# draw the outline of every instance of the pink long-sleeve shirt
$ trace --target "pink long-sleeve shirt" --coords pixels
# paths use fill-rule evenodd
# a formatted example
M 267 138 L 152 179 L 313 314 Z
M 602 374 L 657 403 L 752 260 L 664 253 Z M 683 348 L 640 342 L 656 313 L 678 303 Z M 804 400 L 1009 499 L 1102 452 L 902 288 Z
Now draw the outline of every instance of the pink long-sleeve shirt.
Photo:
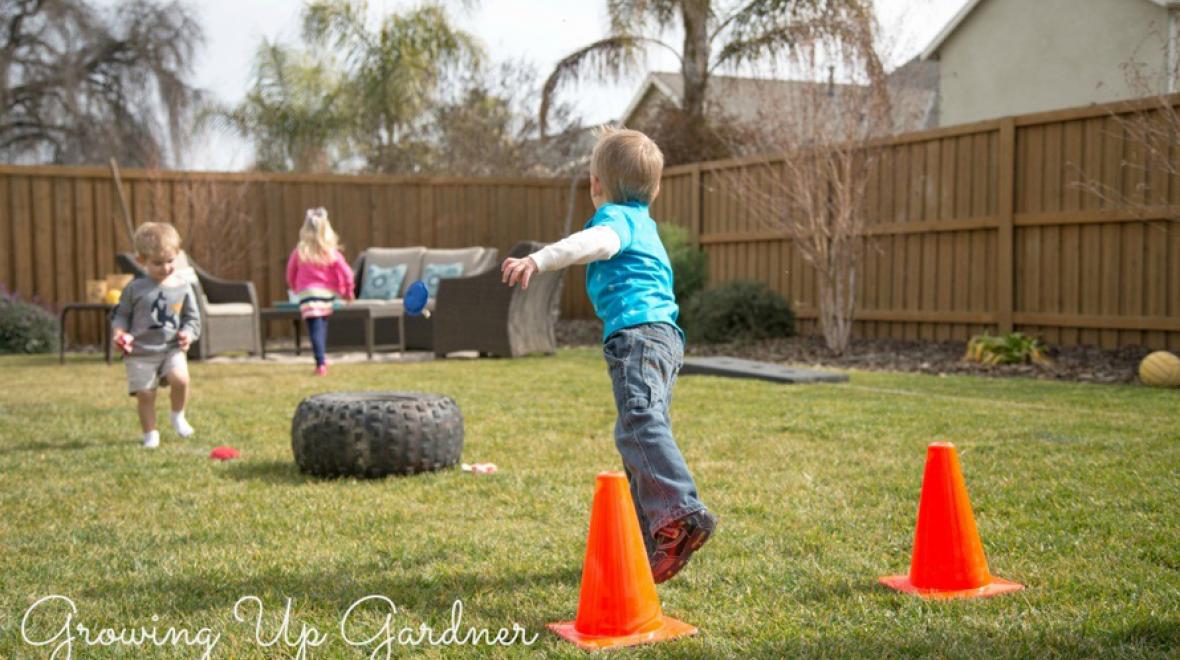
M 352 300 L 354 296 L 354 275 L 351 268 L 340 251 L 336 251 L 334 260 L 327 264 L 300 261 L 298 249 L 294 249 L 289 257 L 286 274 L 287 284 L 291 291 L 298 292 L 313 288 L 322 288 L 334 291 L 346 300 Z

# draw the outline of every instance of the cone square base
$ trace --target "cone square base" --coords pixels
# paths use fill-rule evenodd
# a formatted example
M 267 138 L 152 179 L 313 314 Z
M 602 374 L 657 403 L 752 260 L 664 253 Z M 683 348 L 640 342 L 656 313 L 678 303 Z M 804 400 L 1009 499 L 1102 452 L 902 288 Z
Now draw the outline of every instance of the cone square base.
M 606 650 L 624 647 L 658 642 L 696 634 L 699 630 L 692 625 L 661 614 L 659 626 L 653 630 L 618 636 L 590 635 L 577 632 L 574 621 L 548 624 L 548 628 L 561 637 L 584 650 L 591 651 Z
M 880 577 L 880 583 L 891 588 L 927 599 L 936 600 L 960 598 L 975 598 L 990 597 L 1006 593 L 1022 590 L 1024 585 L 993 576 L 988 584 L 977 588 L 957 590 L 947 590 L 923 588 L 916 587 L 912 584 L 908 575 Z

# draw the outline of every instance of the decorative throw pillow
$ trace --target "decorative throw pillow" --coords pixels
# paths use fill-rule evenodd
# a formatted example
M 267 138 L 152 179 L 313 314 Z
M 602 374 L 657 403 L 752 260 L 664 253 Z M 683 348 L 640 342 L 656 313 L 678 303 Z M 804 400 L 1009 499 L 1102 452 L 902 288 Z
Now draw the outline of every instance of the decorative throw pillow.
M 360 295 L 360 299 L 372 299 L 391 300 L 397 298 L 407 269 L 406 264 L 400 264 L 387 268 L 378 266 L 370 263 L 367 267 Z
M 427 264 L 424 266 L 422 278 L 428 290 L 430 299 L 436 297 L 438 290 L 440 279 L 458 277 L 462 275 L 464 266 L 462 262 L 445 264 L 439 263 Z

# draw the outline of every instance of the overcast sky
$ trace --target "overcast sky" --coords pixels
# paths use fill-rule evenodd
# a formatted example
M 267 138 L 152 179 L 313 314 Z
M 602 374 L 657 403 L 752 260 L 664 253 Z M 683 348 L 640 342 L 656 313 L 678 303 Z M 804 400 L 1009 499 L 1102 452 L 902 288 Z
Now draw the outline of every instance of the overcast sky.
M 493 61 L 526 60 L 536 64 L 541 81 L 562 56 L 606 34 L 606 0 L 481 0 L 467 11 L 452 3 L 457 23 L 482 41 Z M 203 0 L 194 3 L 206 33 L 206 44 L 195 65 L 196 83 L 229 104 L 240 100 L 248 87 L 253 53 L 263 38 L 297 43 L 302 0 Z M 919 53 L 967 0 L 876 0 L 882 29 L 894 44 L 890 58 L 894 66 Z M 586 122 L 600 122 L 617 118 L 627 106 L 643 77 L 642 73 L 615 85 L 583 85 L 565 92 L 562 99 L 573 102 Z M 226 170 L 240 169 L 250 163 L 251 149 L 245 142 L 227 137 L 215 137 L 196 147 L 183 168 Z M 368 0 L 373 17 L 419 4 L 413 0 Z M 678 70 L 675 59 L 668 53 L 653 52 L 648 61 L 648 70 Z M 115 4 L 117 0 L 98 0 L 103 5 Z

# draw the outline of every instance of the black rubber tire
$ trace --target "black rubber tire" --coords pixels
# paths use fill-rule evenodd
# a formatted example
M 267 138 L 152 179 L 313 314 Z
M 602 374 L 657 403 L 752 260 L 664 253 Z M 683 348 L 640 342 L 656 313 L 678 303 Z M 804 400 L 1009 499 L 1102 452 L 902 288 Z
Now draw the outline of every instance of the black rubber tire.
M 463 420 L 457 404 L 449 396 L 403 392 L 339 392 L 315 395 L 300 402 L 292 420 L 291 435 L 294 458 L 301 471 L 317 476 L 328 477 L 349 476 L 375 478 L 392 474 L 407 475 L 455 466 L 460 460 L 463 444 Z

